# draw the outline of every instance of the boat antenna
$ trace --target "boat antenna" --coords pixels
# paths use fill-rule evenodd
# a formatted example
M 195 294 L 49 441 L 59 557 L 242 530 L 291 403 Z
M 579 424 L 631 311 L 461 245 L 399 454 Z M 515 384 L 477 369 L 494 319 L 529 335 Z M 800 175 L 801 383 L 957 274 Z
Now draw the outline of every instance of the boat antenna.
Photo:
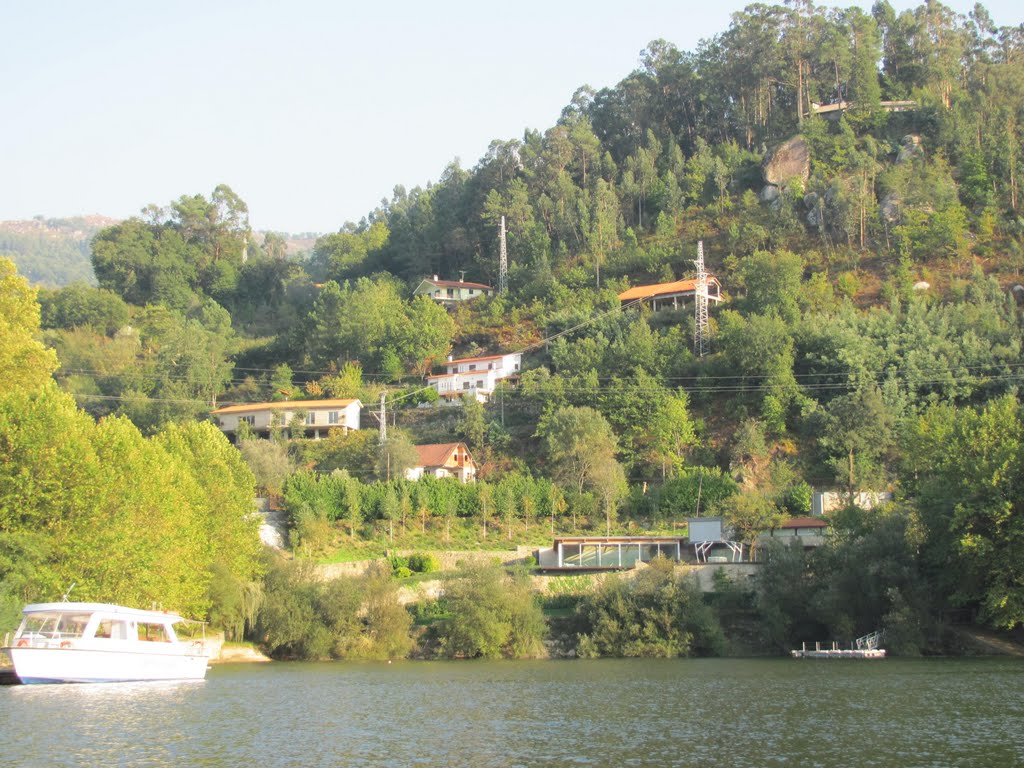
M 77 582 L 73 582 L 71 585 L 63 595 L 62 598 L 62 602 L 68 602 L 68 597 L 76 585 Z

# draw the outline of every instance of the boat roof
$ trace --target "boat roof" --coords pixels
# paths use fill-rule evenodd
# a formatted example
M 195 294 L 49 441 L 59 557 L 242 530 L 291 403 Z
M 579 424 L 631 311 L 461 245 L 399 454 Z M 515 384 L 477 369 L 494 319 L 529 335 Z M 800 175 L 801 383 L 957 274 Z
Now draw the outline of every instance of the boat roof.
M 113 604 L 86 602 L 61 602 L 29 604 L 23 608 L 23 614 L 44 612 L 79 613 L 107 613 L 151 621 L 172 622 L 182 621 L 183 617 L 174 612 L 137 609 Z

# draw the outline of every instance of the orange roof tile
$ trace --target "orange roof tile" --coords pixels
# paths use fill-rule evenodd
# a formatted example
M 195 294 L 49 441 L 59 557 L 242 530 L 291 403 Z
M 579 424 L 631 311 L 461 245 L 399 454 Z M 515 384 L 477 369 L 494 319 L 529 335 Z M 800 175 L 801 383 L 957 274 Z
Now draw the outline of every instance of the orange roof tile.
M 418 456 L 418 466 L 427 467 L 439 467 L 444 466 L 453 452 L 461 446 L 465 449 L 464 443 L 448 443 L 446 444 L 435 444 L 419 445 L 415 446 Z M 466 451 L 468 457 L 468 448 Z
M 302 400 L 241 404 L 223 407 L 210 412 L 214 414 L 242 413 L 252 411 L 280 409 L 306 409 L 337 408 L 342 409 L 358 401 L 357 399 L 324 399 L 320 400 Z
M 453 280 L 447 280 L 424 278 L 423 282 L 429 283 L 439 287 L 459 287 L 472 288 L 484 290 L 493 290 L 491 286 L 473 282 Z
M 780 527 L 785 529 L 798 528 L 824 528 L 828 527 L 828 523 L 824 520 L 818 517 L 795 517 L 785 521 Z
M 669 295 L 696 291 L 696 279 L 685 279 L 668 283 L 632 287 L 619 294 L 620 301 L 629 301 L 650 298 L 664 294 Z M 708 275 L 708 281 L 718 283 L 717 278 Z
M 502 359 L 505 355 L 500 354 L 494 355 L 468 358 L 456 359 L 444 362 L 445 366 L 457 365 L 463 363 L 484 361 L 491 360 Z

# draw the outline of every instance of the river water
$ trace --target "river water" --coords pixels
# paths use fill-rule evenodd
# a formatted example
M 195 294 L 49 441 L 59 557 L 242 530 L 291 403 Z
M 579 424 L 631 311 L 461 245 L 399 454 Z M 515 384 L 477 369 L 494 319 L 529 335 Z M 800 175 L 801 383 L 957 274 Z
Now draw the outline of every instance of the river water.
M 0 690 L 0 758 L 4 765 L 39 766 L 470 766 L 994 766 L 1024 766 L 1024 660 L 725 660 L 717 659 L 512 662 L 406 662 L 390 664 L 284 663 L 216 666 L 203 682 L 5 687 Z

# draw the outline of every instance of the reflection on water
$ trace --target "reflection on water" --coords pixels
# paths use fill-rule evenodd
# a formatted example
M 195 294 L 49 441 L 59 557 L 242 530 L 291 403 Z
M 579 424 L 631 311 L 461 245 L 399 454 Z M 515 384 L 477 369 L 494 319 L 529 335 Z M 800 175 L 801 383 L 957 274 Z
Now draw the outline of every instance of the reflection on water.
M 34 765 L 215 766 L 538 766 L 1009 766 L 1024 765 L 1024 663 L 1015 660 L 841 661 L 745 660 L 486 662 L 411 662 L 396 664 L 286 664 L 215 666 L 205 682 L 8 687 L 0 690 L 0 753 L 8 764 Z

